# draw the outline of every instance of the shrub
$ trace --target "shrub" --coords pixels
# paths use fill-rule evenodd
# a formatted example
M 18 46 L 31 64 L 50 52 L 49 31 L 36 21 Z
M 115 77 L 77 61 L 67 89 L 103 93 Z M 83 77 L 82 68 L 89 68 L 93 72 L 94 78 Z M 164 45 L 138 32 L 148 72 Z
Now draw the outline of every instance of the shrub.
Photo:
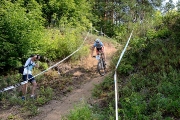
M 89 105 L 83 102 L 75 106 L 73 110 L 71 110 L 69 115 L 67 115 L 67 120 L 92 120 L 97 119 L 99 118 L 94 118 L 94 116 L 92 110 L 89 106 Z
M 28 8 L 29 12 L 27 12 L 27 8 L 22 7 L 22 2 L 18 1 L 12 2 L 4 0 L 1 1 L 0 16 L 1 16 L 0 23 L 0 37 L 1 42 L 0 46 L 1 48 L 0 53 L 2 57 L 0 58 L 1 64 L 0 62 L 0 67 L 1 71 L 6 71 L 12 68 L 18 67 L 19 63 L 26 59 L 27 55 L 32 53 L 30 52 L 35 51 L 36 51 L 39 46 L 39 42 L 42 40 L 41 37 L 43 28 L 42 23 L 43 25 L 43 18 L 41 17 L 41 13 L 40 6 L 37 5 L 35 1 L 33 2 L 29 2 L 29 6 L 30 4 L 33 6 L 31 10 L 29 9 Z

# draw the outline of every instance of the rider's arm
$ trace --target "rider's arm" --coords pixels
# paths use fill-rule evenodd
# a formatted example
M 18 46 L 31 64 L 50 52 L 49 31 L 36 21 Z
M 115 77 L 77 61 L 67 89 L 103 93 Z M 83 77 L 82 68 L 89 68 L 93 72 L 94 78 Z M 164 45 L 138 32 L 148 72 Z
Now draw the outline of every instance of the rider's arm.
M 39 66 L 39 62 L 37 61 L 35 65 L 36 68 L 40 67 Z
M 38 68 L 39 66 L 40 55 L 36 55 L 35 58 L 36 56 L 35 61 L 36 61 L 35 66 L 36 67 Z

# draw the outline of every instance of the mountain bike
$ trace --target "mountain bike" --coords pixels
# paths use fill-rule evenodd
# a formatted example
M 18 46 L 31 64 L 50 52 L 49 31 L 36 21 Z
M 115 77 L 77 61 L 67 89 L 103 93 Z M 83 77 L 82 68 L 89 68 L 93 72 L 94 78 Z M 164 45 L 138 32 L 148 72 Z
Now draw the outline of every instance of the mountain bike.
M 97 70 L 101 76 L 104 76 L 106 72 L 106 65 L 104 60 L 102 51 L 99 51 L 99 54 L 95 56 L 92 57 L 95 57 L 98 61 L 97 66 Z

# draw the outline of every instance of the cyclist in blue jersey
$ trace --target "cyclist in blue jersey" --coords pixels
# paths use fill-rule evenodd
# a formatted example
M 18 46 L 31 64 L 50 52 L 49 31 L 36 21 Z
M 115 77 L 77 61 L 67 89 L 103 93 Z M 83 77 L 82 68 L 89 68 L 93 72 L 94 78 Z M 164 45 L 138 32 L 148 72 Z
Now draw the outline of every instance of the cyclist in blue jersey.
M 106 64 L 105 59 L 106 61 L 105 52 L 104 53 L 105 49 L 104 44 L 99 40 L 101 39 L 97 38 L 94 43 L 91 50 L 91 55 L 93 58 L 93 54 L 95 47 L 96 49 L 96 54 L 98 55 L 100 51 L 102 52 L 105 64 Z

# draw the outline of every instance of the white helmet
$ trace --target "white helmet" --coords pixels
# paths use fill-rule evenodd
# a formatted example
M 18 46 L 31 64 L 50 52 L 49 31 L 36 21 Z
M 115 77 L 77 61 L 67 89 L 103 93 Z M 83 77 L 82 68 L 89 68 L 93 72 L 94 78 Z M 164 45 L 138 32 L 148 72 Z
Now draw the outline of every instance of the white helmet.
M 98 38 L 94 41 L 97 43 L 101 42 L 100 41 L 100 39 Z

